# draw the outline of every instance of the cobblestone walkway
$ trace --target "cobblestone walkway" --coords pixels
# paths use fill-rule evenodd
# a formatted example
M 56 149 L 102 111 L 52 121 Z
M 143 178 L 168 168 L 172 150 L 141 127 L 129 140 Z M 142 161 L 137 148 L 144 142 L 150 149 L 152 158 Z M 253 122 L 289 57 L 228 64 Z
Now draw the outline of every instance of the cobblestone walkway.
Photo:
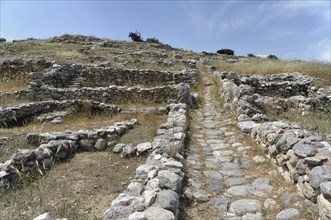
M 191 128 L 192 138 L 187 159 L 188 181 L 187 187 L 184 193 L 190 204 L 185 210 L 184 219 L 191 219 L 207 220 L 212 219 L 225 219 L 238 220 L 245 219 L 249 220 L 258 219 L 314 219 L 308 215 L 308 208 L 317 208 L 312 204 L 305 202 L 304 198 L 298 195 L 295 187 L 290 183 L 286 183 L 262 152 L 258 150 L 255 144 L 250 137 L 236 129 L 236 122 L 230 112 L 222 111 L 214 102 L 212 96 L 212 84 L 206 81 L 204 95 L 204 104 L 201 108 L 194 111 L 191 123 Z

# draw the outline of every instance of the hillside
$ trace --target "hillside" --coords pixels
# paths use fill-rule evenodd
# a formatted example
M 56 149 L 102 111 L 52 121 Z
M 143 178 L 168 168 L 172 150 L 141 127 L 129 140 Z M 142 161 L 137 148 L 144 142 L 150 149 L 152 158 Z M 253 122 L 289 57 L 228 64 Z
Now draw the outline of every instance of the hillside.
M 331 219 L 331 65 L 326 63 L 282 60 L 271 58 L 229 55 L 209 52 L 198 53 L 155 42 L 139 42 L 117 41 L 88 36 L 66 34 L 48 39 L 31 39 L 0 43 L 0 219 L 54 219 L 58 218 L 81 219 L 305 219 Z

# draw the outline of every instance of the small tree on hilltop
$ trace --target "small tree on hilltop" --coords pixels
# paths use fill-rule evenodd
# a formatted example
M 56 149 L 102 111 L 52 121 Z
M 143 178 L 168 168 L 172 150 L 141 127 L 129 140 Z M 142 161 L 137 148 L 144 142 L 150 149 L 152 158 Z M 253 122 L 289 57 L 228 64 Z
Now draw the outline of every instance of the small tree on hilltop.
M 273 59 L 278 60 L 278 57 L 275 55 L 271 54 L 266 57 L 269 59 Z
M 138 42 L 143 42 L 143 40 L 140 33 L 137 31 L 133 32 L 135 33 L 131 32 L 130 32 L 128 37 L 129 37 L 133 40 L 131 41 Z
M 4 38 L 0 38 L 0 42 L 6 42 L 6 39 Z
M 221 50 L 217 50 L 218 55 L 219 54 L 234 55 L 234 51 L 230 49 L 219 49 Z
M 161 42 L 156 38 L 147 38 L 146 41 L 148 43 L 156 43 L 161 44 Z

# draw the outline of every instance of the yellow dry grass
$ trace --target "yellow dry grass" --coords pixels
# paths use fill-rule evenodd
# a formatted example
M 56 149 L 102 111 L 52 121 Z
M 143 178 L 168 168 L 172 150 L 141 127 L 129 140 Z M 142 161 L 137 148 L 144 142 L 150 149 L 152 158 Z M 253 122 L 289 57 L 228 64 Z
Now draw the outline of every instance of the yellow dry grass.
M 236 63 L 227 63 L 215 60 L 210 63 L 221 71 L 235 71 L 239 73 L 246 74 L 258 74 L 265 75 L 279 73 L 285 73 L 298 72 L 309 75 L 313 76 L 318 77 L 327 81 L 327 83 L 331 83 L 331 64 L 313 61 L 311 62 L 307 62 L 288 60 L 276 60 L 264 58 L 242 58 Z

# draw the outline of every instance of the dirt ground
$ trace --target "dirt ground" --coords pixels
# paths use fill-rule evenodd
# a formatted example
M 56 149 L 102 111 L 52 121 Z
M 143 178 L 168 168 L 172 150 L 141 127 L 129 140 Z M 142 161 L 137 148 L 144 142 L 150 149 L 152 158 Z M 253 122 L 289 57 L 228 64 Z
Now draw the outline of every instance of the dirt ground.
M 0 220 L 20 220 L 31 219 L 48 211 L 53 218 L 65 217 L 71 220 L 76 219 L 103 219 L 103 215 L 106 209 L 110 207 L 112 200 L 116 198 L 118 194 L 125 190 L 130 181 L 130 179 L 134 177 L 136 168 L 145 162 L 147 155 L 143 156 L 126 159 L 109 151 L 101 152 L 88 152 L 78 153 L 68 161 L 56 164 L 50 171 L 46 172 L 45 177 L 40 177 L 36 180 L 21 187 L 7 192 L 0 192 Z M 120 138 L 119 142 L 136 144 L 145 142 L 152 141 L 160 124 L 166 121 L 166 116 L 148 115 L 136 115 L 139 122 L 133 130 Z

